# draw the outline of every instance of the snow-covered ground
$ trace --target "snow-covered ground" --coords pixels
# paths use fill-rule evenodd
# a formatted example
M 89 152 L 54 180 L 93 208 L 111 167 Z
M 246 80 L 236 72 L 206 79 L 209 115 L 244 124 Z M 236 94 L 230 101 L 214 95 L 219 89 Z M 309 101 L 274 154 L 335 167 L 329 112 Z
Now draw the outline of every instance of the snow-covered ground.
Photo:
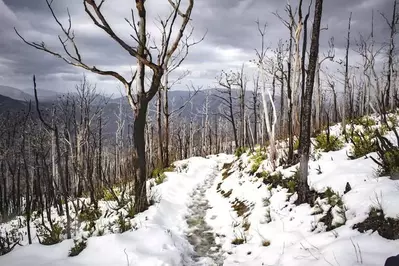
M 137 229 L 120 234 L 111 234 L 89 238 L 85 249 L 77 257 L 68 257 L 68 253 L 73 245 L 72 240 L 66 240 L 56 245 L 46 246 L 36 243 L 28 246 L 18 247 L 8 254 L 0 257 L 0 265 L 7 265 L 11 266 L 24 265 L 107 265 L 111 266 L 120 265 L 141 265 L 145 266 L 168 265 L 194 265 L 193 257 L 194 253 L 193 248 L 188 241 L 186 235 L 188 228 L 185 217 L 189 212 L 188 206 L 192 200 L 190 196 L 194 188 L 218 173 L 219 162 L 223 162 L 229 156 L 221 155 L 208 158 L 193 158 L 175 163 L 176 167 L 184 164 L 187 171 L 167 173 L 167 181 L 155 187 L 160 198 L 160 202 L 151 207 L 146 211 L 138 215 L 133 219 Z
M 341 150 L 326 153 L 314 151 L 318 155 L 310 162 L 309 185 L 320 194 L 328 190 L 335 193 L 328 198 L 318 198 L 314 207 L 307 204 L 295 205 L 296 193 L 280 186 L 272 187 L 262 177 L 251 174 L 255 154 L 244 153 L 240 158 L 223 154 L 206 158 L 192 158 L 174 163 L 180 171 L 168 173 L 165 182 L 153 188 L 160 201 L 130 221 L 137 229 L 120 234 L 107 233 L 103 236 L 89 237 L 87 247 L 77 257 L 67 257 L 74 241 L 68 240 L 52 246 L 44 246 L 37 243 L 20 247 L 0 258 L 0 265 L 141 265 L 145 266 L 168 265 L 172 266 L 241 265 L 284 265 L 289 266 L 302 265 L 313 266 L 332 265 L 336 266 L 357 265 L 383 265 L 386 258 L 399 253 L 399 240 L 389 240 L 382 237 L 376 232 L 361 233 L 352 226 L 367 219 L 371 207 L 382 208 L 386 217 L 398 218 L 399 212 L 399 182 L 386 177 L 376 177 L 377 165 L 369 156 L 377 157 L 375 153 L 355 160 L 348 160 L 351 144 L 345 144 Z M 297 165 L 284 169 L 280 166 L 275 173 L 279 172 L 284 179 L 294 175 Z M 268 161 L 264 159 L 256 173 L 271 172 Z M 323 220 L 331 212 L 331 225 L 336 228 L 329 230 Z M 331 128 L 331 133 L 338 136 L 341 130 L 338 125 Z M 347 182 L 352 189 L 347 191 Z M 392 140 L 392 133 L 387 134 Z
M 217 242 L 221 244 L 225 257 L 224 266 L 237 265 L 285 265 L 289 266 L 300 265 L 316 266 L 329 265 L 383 265 L 387 257 L 399 254 L 399 240 L 389 240 L 382 237 L 376 232 L 361 233 L 351 227 L 367 218 L 371 207 L 382 208 L 386 217 L 398 218 L 399 212 L 399 181 L 392 180 L 387 177 L 378 177 L 376 173 L 378 166 L 370 157 L 378 158 L 375 153 L 355 160 L 349 160 L 347 155 L 352 145 L 346 144 L 342 150 L 319 154 L 318 159 L 309 163 L 309 185 L 318 192 L 324 192 L 328 187 L 342 197 L 344 218 L 334 215 L 334 219 L 342 219 L 336 222 L 345 224 L 327 232 L 324 224 L 319 221 L 329 207 L 325 200 L 320 200 L 322 209 L 320 214 L 308 204 L 295 206 L 296 194 L 289 193 L 285 187 L 271 188 L 263 183 L 263 179 L 250 174 L 251 164 L 251 155 L 245 153 L 228 168 L 228 175 L 219 175 L 212 189 L 208 191 L 207 197 L 213 208 L 208 211 L 207 221 L 221 237 L 217 238 Z M 240 214 L 231 206 L 239 201 L 247 206 L 244 214 Z M 296 170 L 296 166 L 287 169 L 277 168 L 286 177 L 292 176 Z M 269 170 L 265 160 L 258 171 Z M 344 194 L 347 181 L 352 189 Z M 336 126 L 332 133 L 335 134 L 339 131 Z M 245 243 L 236 244 L 238 240 Z M 392 134 L 388 134 L 388 138 L 392 138 Z

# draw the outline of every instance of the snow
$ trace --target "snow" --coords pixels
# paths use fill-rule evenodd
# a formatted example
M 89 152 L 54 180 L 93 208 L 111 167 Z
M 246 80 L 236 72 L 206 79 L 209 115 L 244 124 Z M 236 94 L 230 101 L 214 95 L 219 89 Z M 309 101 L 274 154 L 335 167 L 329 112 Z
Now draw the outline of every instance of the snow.
M 176 172 L 166 173 L 167 181 L 155 187 L 157 194 L 161 195 L 160 202 L 137 216 L 133 219 L 139 229 L 119 234 L 110 234 L 103 236 L 89 238 L 85 249 L 77 257 L 68 257 L 68 253 L 73 244 L 73 240 L 67 240 L 53 246 L 45 246 L 37 243 L 19 248 L 0 258 L 0 265 L 10 265 L 14 266 L 23 265 L 107 265 L 141 265 L 145 266 L 152 265 L 182 265 L 190 262 L 193 251 L 192 247 L 188 242 L 185 235 L 187 227 L 185 216 L 188 212 L 188 205 L 190 201 L 190 194 L 196 186 L 214 174 L 220 162 L 225 160 L 226 154 L 208 159 L 198 157 L 174 163 L 179 168 L 187 168 L 187 172 Z
M 289 193 L 288 189 L 280 187 L 272 188 L 265 184 L 262 179 L 249 174 L 252 164 L 251 154 L 245 153 L 238 158 L 231 155 L 217 155 L 204 158 L 197 157 L 174 163 L 178 170 L 167 174 L 165 182 L 151 189 L 151 193 L 159 196 L 159 202 L 130 220 L 138 229 L 120 234 L 112 234 L 108 232 L 103 236 L 90 237 L 85 250 L 76 257 L 68 257 L 68 252 L 73 245 L 73 240 L 67 240 L 52 246 L 44 246 L 37 243 L 19 248 L 0 258 L 0 265 L 149 265 L 183 265 L 192 266 L 219 265 L 217 261 L 224 260 L 223 266 L 284 265 L 288 266 L 303 265 L 312 266 L 337 265 L 383 265 L 387 257 L 399 254 L 399 240 L 389 240 L 382 237 L 376 232 L 361 233 L 351 227 L 367 218 L 371 207 L 381 208 L 387 217 L 397 218 L 399 214 L 399 181 L 392 180 L 388 177 L 377 177 L 376 172 L 378 166 L 370 157 L 378 158 L 375 152 L 357 160 L 349 160 L 347 155 L 352 147 L 346 143 L 342 150 L 327 153 L 314 151 L 317 155 L 309 164 L 309 185 L 318 192 L 323 192 L 329 189 L 335 192 L 337 197 L 342 197 L 343 206 L 339 205 L 332 206 L 328 199 L 317 199 L 314 207 L 307 204 L 295 205 L 296 194 Z M 190 239 L 200 242 L 210 228 L 213 233 L 212 243 L 207 243 L 209 250 L 214 256 L 206 256 L 194 261 L 196 245 Z M 334 225 L 343 225 L 326 232 L 326 225 L 319 221 L 330 209 Z M 198 231 L 198 227 L 187 224 L 188 216 L 205 219 L 206 225 L 202 225 L 204 231 Z M 298 165 L 284 169 L 280 167 L 276 170 L 287 179 L 294 174 Z M 269 161 L 265 159 L 260 166 L 258 172 L 265 171 L 272 172 Z M 233 207 L 233 203 L 243 203 L 247 207 L 241 216 Z M 339 137 L 341 129 L 339 124 L 331 127 L 331 133 Z M 102 217 L 99 222 L 105 224 L 116 217 L 108 218 Z M 235 240 L 245 240 L 241 245 L 231 244 Z M 344 194 L 347 182 L 351 185 L 351 190 Z M 9 223 L 0 226 L 0 230 L 11 227 Z M 387 137 L 393 139 L 392 132 L 388 132 Z M 189 238 L 193 233 L 198 233 L 194 238 Z M 222 166 L 230 168 L 222 171 Z M 222 173 L 228 170 L 228 176 Z M 100 208 L 107 208 L 102 203 Z
M 378 158 L 375 153 L 369 154 L 363 158 L 349 160 L 347 155 L 352 145 L 346 144 L 343 149 L 333 152 L 321 153 L 318 159 L 310 162 L 309 185 L 317 191 L 322 192 L 329 188 L 342 197 L 345 208 L 346 223 L 344 219 L 338 215 L 339 206 L 332 207 L 333 223 L 345 223 L 346 224 L 326 233 L 324 224 L 317 221 L 325 214 L 314 215 L 314 209 L 307 204 L 296 206 L 292 204 L 296 195 L 289 199 L 291 194 L 285 188 L 269 189 L 257 177 L 251 176 L 245 170 L 250 165 L 249 154 L 243 154 L 233 165 L 233 173 L 224 180 L 220 177 L 216 180 L 214 189 L 210 190 L 207 196 L 213 207 L 209 212 L 208 223 L 213 226 L 214 230 L 225 235 L 220 240 L 223 246 L 225 258 L 224 265 L 306 265 L 310 266 L 327 265 L 383 265 L 387 257 L 395 255 L 399 252 L 399 241 L 387 240 L 375 233 L 361 233 L 351 227 L 365 220 L 371 207 L 377 207 L 382 208 L 386 217 L 397 218 L 399 214 L 398 203 L 399 183 L 386 177 L 377 177 L 376 172 L 378 167 L 370 157 Z M 248 217 L 239 217 L 232 207 L 232 202 L 236 199 L 253 204 Z M 297 166 L 286 169 L 276 169 L 287 177 L 292 176 Z M 219 188 L 224 191 L 232 190 L 230 197 L 226 198 L 216 191 L 216 186 L 220 182 Z M 239 245 L 230 244 L 237 237 L 246 239 L 246 243 Z M 327 211 L 330 207 L 325 200 L 319 200 L 322 210 Z M 332 134 L 338 135 L 341 130 L 339 125 L 332 128 Z M 352 190 L 343 195 L 347 181 L 351 184 Z M 251 225 L 248 231 L 243 230 L 242 225 L 248 221 Z M 269 247 L 261 244 L 266 240 L 270 242 Z M 388 138 L 393 136 L 389 133 Z

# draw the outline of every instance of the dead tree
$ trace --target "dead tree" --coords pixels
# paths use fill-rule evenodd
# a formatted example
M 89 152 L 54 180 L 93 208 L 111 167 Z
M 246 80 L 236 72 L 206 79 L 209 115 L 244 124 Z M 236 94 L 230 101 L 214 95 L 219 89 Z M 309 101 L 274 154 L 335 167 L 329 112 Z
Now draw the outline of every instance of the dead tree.
M 329 47 L 328 51 L 320 60 L 318 59 L 316 67 L 315 82 L 315 119 L 314 128 L 316 131 L 319 130 L 322 123 L 322 111 L 321 86 L 321 79 L 320 75 L 321 69 L 322 64 L 327 60 L 333 61 L 334 57 L 335 57 L 334 42 L 334 38 L 330 38 L 329 43 L 328 41 Z
M 255 62 L 256 62 L 259 71 L 262 78 L 263 87 L 261 91 L 263 107 L 265 123 L 266 130 L 269 140 L 269 156 L 271 164 L 272 169 L 275 170 L 276 166 L 277 152 L 275 140 L 276 135 L 275 129 L 277 121 L 277 115 L 273 97 L 271 93 L 269 88 L 266 87 L 266 76 L 267 72 L 266 65 L 266 54 L 267 50 L 265 47 L 265 41 L 266 25 L 261 29 L 257 21 L 258 31 L 261 38 L 261 50 L 255 50 L 257 58 Z M 270 101 L 271 109 L 269 112 L 268 102 Z M 272 78 L 275 78 L 275 74 L 272 70 Z M 268 101 L 266 98 L 266 92 L 268 95 Z
M 300 142 L 300 189 L 298 195 L 299 202 L 305 202 L 308 195 L 309 188 L 308 183 L 308 167 L 310 147 L 311 120 L 312 102 L 312 97 L 314 85 L 315 73 L 319 50 L 319 45 L 320 27 L 322 15 L 323 0 L 316 0 L 315 6 L 311 44 L 309 54 L 308 67 L 306 81 L 306 89 L 302 97 L 301 127 Z M 304 42 L 306 39 L 306 26 L 305 24 L 304 35 Z
M 235 78 L 233 73 L 228 73 L 223 70 L 218 79 L 218 83 L 222 88 L 217 90 L 219 94 L 213 95 L 221 101 L 221 105 L 225 107 L 221 111 L 220 115 L 231 123 L 234 139 L 235 147 L 236 149 L 240 147 L 240 143 L 239 143 L 237 131 L 236 114 L 235 107 L 236 97 L 234 94 L 234 86 L 235 82 L 234 78 Z
M 351 12 L 349 17 L 347 35 L 346 49 L 345 56 L 345 65 L 344 84 L 343 104 L 342 111 L 342 128 L 344 135 L 346 131 L 346 119 L 347 99 L 347 95 L 349 83 L 349 58 L 350 38 L 351 24 L 352 12 Z
M 287 160 L 288 164 L 293 163 L 294 159 L 294 113 L 297 112 L 295 102 L 296 94 L 299 85 L 296 81 L 300 70 L 297 65 L 298 61 L 296 56 L 299 56 L 299 48 L 300 34 L 301 26 L 296 23 L 295 18 L 296 12 L 293 12 L 291 5 L 287 3 L 285 10 L 288 16 L 288 20 L 282 18 L 279 14 L 275 13 L 275 14 L 285 26 L 289 31 L 289 42 L 288 49 L 287 70 L 286 78 L 287 88 L 287 97 L 288 119 L 287 123 L 288 131 L 288 156 Z M 293 58 L 295 58 L 294 63 L 294 67 L 293 64 Z M 302 2 L 301 0 L 300 7 L 301 7 Z
M 254 142 L 255 144 L 259 144 L 258 133 L 258 128 L 259 104 L 259 99 L 258 101 L 260 87 L 259 80 L 259 74 L 257 74 L 253 79 L 253 83 L 252 98 L 251 96 L 252 101 L 251 103 L 252 107 L 251 108 L 253 112 L 253 125 L 254 123 L 253 136 Z
M 388 59 L 387 71 L 386 78 L 386 83 L 384 93 L 384 104 L 385 108 L 394 108 L 394 101 L 395 96 L 393 92 L 391 97 L 392 83 L 392 78 L 394 70 L 393 65 L 393 60 L 395 49 L 395 37 L 397 33 L 397 26 L 399 22 L 399 17 L 397 13 L 397 0 L 394 0 L 393 7 L 391 22 L 384 14 L 380 13 L 386 22 L 388 26 L 390 31 L 390 35 L 387 55 Z
M 194 4 L 194 0 L 189 0 L 183 12 L 182 0 L 174 1 L 169 1 L 172 10 L 168 17 L 160 21 L 161 25 L 166 25 L 167 31 L 162 33 L 162 38 L 157 59 L 154 59 L 148 38 L 147 22 L 148 18 L 145 4 L 145 0 L 136 0 L 136 13 L 132 8 L 131 15 L 131 20 L 125 19 L 129 24 L 134 32 L 131 36 L 136 42 L 134 46 L 125 41 L 116 33 L 103 13 L 104 1 L 84 0 L 83 5 L 85 12 L 96 27 L 100 29 L 132 57 L 137 60 L 136 72 L 126 79 L 122 74 L 112 70 L 101 69 L 86 62 L 75 41 L 75 35 L 72 29 L 71 17 L 68 12 L 68 26 L 62 24 L 55 13 L 51 1 L 45 0 L 56 22 L 62 30 L 64 37 L 59 36 L 60 44 L 66 56 L 51 49 L 43 42 L 29 42 L 16 31 L 19 37 L 27 44 L 37 49 L 48 53 L 61 59 L 72 66 L 79 67 L 99 75 L 112 77 L 119 81 L 124 86 L 130 105 L 134 112 L 134 118 L 133 131 L 135 152 L 137 157 L 135 183 L 135 209 L 136 213 L 146 210 L 148 206 L 148 202 L 146 190 L 147 171 L 146 156 L 145 131 L 148 104 L 161 87 L 162 78 L 167 70 L 171 58 L 178 48 L 191 17 Z M 151 69 L 151 73 L 149 89 L 145 88 L 146 69 Z
M 40 109 L 38 97 L 37 92 L 35 75 L 33 78 L 34 89 L 34 93 L 37 113 L 42 124 L 50 131 L 51 131 L 54 136 L 55 140 L 56 159 L 57 169 L 57 173 L 60 178 L 61 187 L 63 200 L 64 200 L 66 219 L 66 230 L 67 238 L 70 239 L 71 237 L 71 218 L 69 214 L 69 209 L 68 204 L 69 194 L 67 188 L 67 176 L 63 173 L 65 173 L 62 163 L 62 156 L 60 138 L 59 128 L 56 122 L 52 124 L 54 125 L 51 125 L 47 122 L 45 120 Z

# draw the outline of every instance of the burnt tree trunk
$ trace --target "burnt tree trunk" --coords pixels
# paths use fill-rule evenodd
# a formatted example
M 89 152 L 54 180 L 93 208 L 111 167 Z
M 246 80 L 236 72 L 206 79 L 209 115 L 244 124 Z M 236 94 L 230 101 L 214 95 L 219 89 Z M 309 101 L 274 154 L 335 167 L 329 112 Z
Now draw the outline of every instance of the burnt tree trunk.
M 319 50 L 319 44 L 320 28 L 322 13 L 323 0 L 316 0 L 312 35 L 309 55 L 308 68 L 306 80 L 306 89 L 302 97 L 301 125 L 300 126 L 300 188 L 298 194 L 298 202 L 305 202 L 309 191 L 308 180 L 308 166 L 310 147 L 311 111 L 312 111 L 312 97 L 315 77 L 315 73 Z M 306 39 L 306 22 L 305 24 L 304 37 L 304 42 Z

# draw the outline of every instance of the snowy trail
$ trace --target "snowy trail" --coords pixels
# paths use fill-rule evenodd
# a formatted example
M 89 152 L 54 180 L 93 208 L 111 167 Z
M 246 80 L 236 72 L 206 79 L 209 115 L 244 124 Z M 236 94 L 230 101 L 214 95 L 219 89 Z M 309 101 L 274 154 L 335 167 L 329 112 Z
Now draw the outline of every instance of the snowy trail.
M 158 195 L 158 202 L 150 207 L 147 211 L 136 215 L 130 222 L 135 225 L 135 229 L 119 234 L 109 233 L 102 236 L 90 237 L 87 241 L 87 246 L 77 257 L 68 257 L 69 250 L 74 246 L 73 240 L 64 240 L 60 243 L 50 246 L 45 246 L 36 242 L 32 244 L 17 248 L 9 254 L 0 257 L 0 265 L 21 266 L 29 265 L 36 266 L 54 265 L 61 266 L 87 266 L 91 265 L 106 266 L 124 266 L 128 265 L 141 266 L 200 266 L 223 265 L 222 258 L 213 235 L 205 220 L 209 207 L 206 197 L 207 190 L 213 185 L 215 178 L 219 176 L 221 166 L 226 160 L 230 160 L 231 156 L 227 155 L 218 155 L 220 156 L 195 157 L 174 163 L 176 167 L 176 172 L 166 172 L 166 181 L 152 188 L 154 195 Z M 115 214 L 107 218 L 101 217 L 98 222 L 98 226 L 105 228 L 114 227 L 119 216 Z M 104 202 L 99 202 L 105 209 L 108 205 Z M 80 228 L 78 233 L 82 233 L 84 229 Z
M 205 217 L 206 219 L 207 210 L 211 208 L 206 197 L 207 190 L 211 188 L 218 173 L 215 171 L 205 182 L 197 187 L 193 192 L 191 196 L 192 198 L 192 204 L 189 206 L 190 214 L 186 216 L 189 229 L 187 237 L 191 245 L 193 245 L 195 253 L 193 259 L 196 266 L 205 265 L 212 265 L 219 266 L 223 265 L 223 256 L 220 254 L 221 246 L 215 243 L 215 236 L 210 226 L 206 222 Z

